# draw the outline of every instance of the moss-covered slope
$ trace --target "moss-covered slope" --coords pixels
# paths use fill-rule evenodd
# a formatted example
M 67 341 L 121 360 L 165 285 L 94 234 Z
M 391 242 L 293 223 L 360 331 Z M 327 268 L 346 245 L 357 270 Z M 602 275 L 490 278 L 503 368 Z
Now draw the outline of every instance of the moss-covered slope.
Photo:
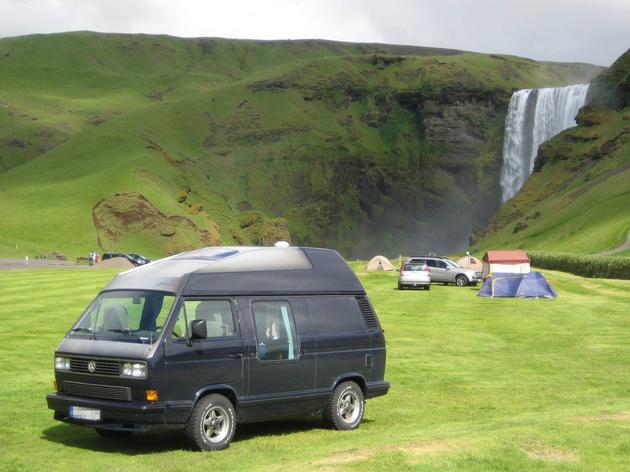
M 366 255 L 374 251 L 448 250 L 464 245 L 474 224 L 484 225 L 498 205 L 498 182 L 504 117 L 511 92 L 517 88 L 562 85 L 591 79 L 600 69 L 588 65 L 541 63 L 521 58 L 412 47 L 309 41 L 260 42 L 213 39 L 183 39 L 165 36 L 72 33 L 0 39 L 0 254 L 46 253 L 55 250 L 74 256 L 92 249 L 139 251 L 155 256 L 207 243 L 268 244 L 279 238 L 290 238 L 294 243 L 335 246 L 348 255 Z

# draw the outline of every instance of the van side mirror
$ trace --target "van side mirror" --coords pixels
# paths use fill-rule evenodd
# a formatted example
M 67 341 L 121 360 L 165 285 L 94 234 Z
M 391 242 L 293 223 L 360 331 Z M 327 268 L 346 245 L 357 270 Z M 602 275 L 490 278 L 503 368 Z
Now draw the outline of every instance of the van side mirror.
M 207 329 L 206 320 L 201 319 L 191 321 L 190 326 L 190 330 L 191 334 L 190 338 L 191 340 L 198 339 L 203 339 L 207 338 Z

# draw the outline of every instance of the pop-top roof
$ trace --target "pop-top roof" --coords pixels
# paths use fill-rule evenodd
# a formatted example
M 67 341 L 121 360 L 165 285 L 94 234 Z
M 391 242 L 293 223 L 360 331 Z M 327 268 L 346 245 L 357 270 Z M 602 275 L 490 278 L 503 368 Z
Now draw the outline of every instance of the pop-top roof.
M 364 293 L 364 289 L 344 259 L 335 251 L 328 249 L 289 247 L 209 247 L 176 255 L 121 273 L 109 283 L 105 290 L 133 289 L 140 290 L 158 290 L 197 296 L 208 295 L 286 294 L 330 293 Z
M 529 263 L 530 261 L 527 254 L 524 250 L 490 250 L 486 252 L 483 258 L 483 262 L 494 263 Z

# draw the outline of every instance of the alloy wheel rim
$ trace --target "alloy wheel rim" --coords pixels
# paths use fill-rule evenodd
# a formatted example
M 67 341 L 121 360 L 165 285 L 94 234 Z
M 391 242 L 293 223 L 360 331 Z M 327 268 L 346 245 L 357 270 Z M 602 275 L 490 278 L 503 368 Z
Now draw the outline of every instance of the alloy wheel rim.
M 229 418 L 226 410 L 219 406 L 214 405 L 210 407 L 205 413 L 202 422 L 202 432 L 204 436 L 209 442 L 218 443 L 222 441 L 227 437 L 229 430 Z
M 337 406 L 338 415 L 343 421 L 350 424 L 356 421 L 361 412 L 361 403 L 355 392 L 351 391 L 346 391 L 339 399 Z

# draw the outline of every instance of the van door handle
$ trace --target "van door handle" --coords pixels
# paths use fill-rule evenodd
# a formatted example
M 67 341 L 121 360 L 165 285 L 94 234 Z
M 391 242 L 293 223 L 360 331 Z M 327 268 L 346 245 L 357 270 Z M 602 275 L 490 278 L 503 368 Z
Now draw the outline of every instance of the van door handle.
M 243 357 L 243 353 L 232 353 L 228 355 L 229 358 L 234 359 L 241 359 Z

